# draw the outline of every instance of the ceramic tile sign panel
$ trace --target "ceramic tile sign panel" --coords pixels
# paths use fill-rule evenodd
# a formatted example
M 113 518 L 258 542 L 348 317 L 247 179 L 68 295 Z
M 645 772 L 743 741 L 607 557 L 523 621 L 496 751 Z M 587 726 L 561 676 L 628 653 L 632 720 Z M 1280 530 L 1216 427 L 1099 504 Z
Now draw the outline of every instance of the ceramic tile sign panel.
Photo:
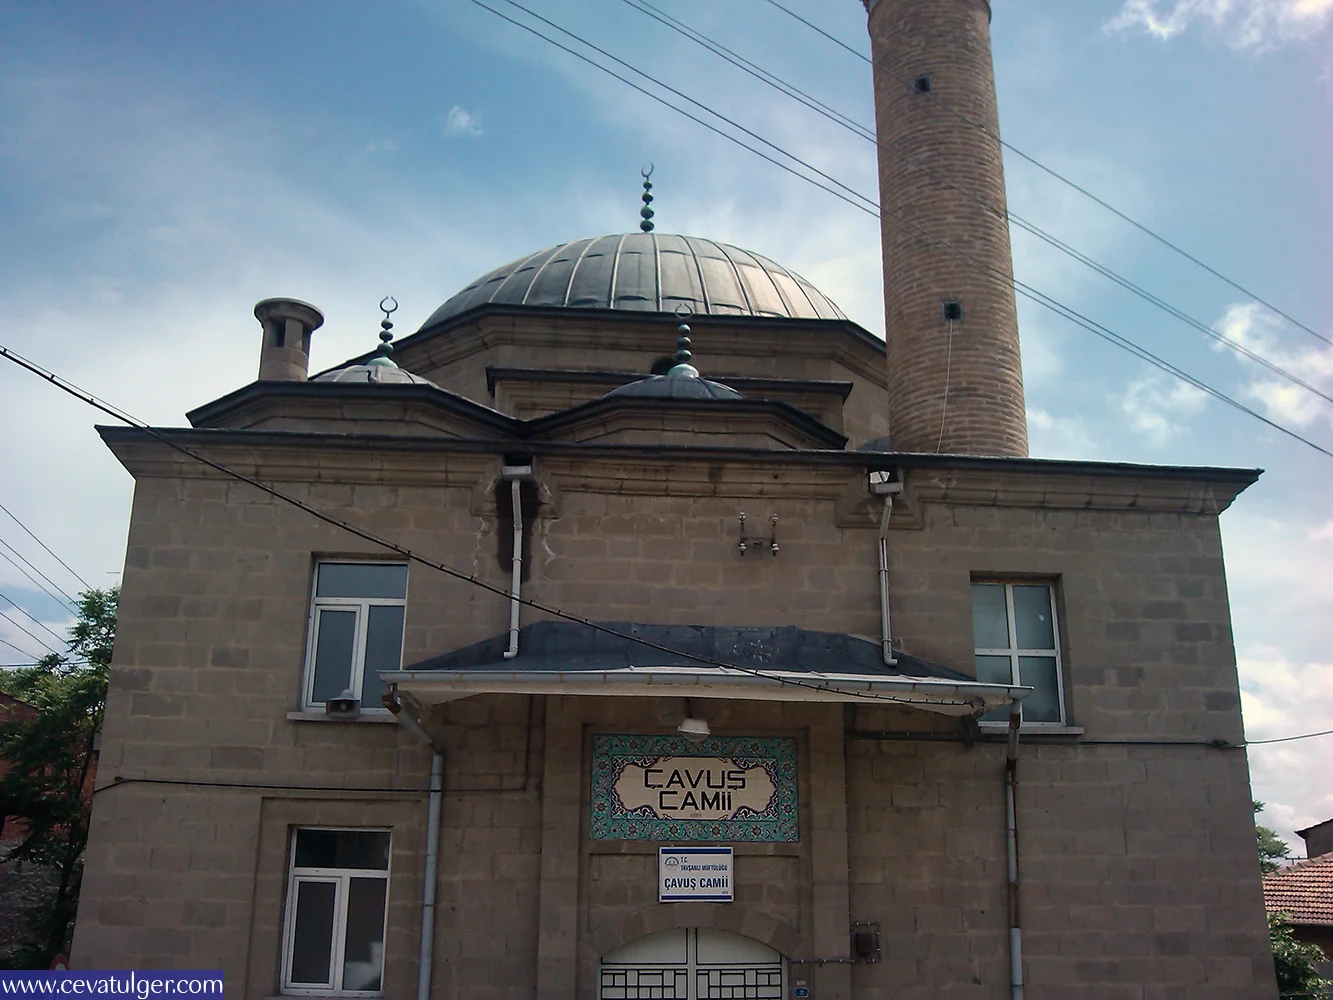
M 733 851 L 731 847 L 661 847 L 659 851 L 659 902 L 703 901 L 716 902 L 734 902 Z
M 593 840 L 646 840 L 664 842 L 794 842 L 799 841 L 795 739 L 786 738 L 713 737 L 696 743 L 676 735 L 598 735 L 593 738 L 591 774 L 590 833 Z

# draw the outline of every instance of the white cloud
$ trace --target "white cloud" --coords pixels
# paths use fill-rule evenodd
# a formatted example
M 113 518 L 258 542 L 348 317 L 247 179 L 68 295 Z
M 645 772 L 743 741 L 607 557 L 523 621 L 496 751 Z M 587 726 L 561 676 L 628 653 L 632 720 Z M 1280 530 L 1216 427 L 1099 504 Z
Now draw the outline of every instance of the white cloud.
M 1184 419 L 1201 413 L 1208 397 L 1202 391 L 1186 383 L 1159 374 L 1146 376 L 1131 383 L 1120 401 L 1120 408 L 1128 419 L 1131 429 L 1147 438 L 1150 446 L 1161 448 L 1185 431 Z
M 1229 341 L 1263 357 L 1325 393 L 1333 396 L 1333 347 L 1292 346 L 1293 337 L 1305 337 L 1297 330 L 1284 331 L 1283 320 L 1256 303 L 1232 304 L 1216 325 L 1217 331 Z M 1306 389 L 1246 359 L 1241 359 L 1251 374 L 1242 391 L 1243 395 L 1259 403 L 1268 417 L 1283 423 L 1307 427 L 1321 418 L 1333 426 L 1333 405 Z M 1225 350 L 1219 343 L 1214 349 Z
M 1308 530 L 1308 536 L 1311 541 L 1333 542 L 1333 519 L 1318 527 Z
M 449 111 L 446 117 L 444 129 L 444 134 L 449 137 L 481 136 L 483 130 L 480 113 L 470 112 L 459 106 L 455 105 Z
M 1097 444 L 1089 432 L 1082 417 L 1056 417 L 1044 410 L 1036 408 L 1028 408 L 1027 415 L 1031 454 L 1035 457 L 1070 459 L 1086 459 L 1099 450 Z
M 1247 740 L 1257 741 L 1333 730 L 1333 663 L 1294 662 L 1274 647 L 1258 644 L 1241 650 L 1238 659 Z M 1333 817 L 1333 784 L 1327 778 L 1326 760 L 1333 749 L 1333 736 L 1254 746 L 1248 750 L 1253 795 L 1267 806 L 1261 820 L 1285 837 L 1299 855 L 1303 845 L 1293 832 Z
M 1281 43 L 1310 37 L 1324 29 L 1333 17 L 1333 0 L 1173 0 L 1125 0 L 1120 12 L 1105 26 L 1108 31 L 1116 32 L 1137 30 L 1163 41 L 1170 40 L 1198 24 L 1211 28 L 1225 39 L 1228 45 L 1238 49 L 1265 49 Z

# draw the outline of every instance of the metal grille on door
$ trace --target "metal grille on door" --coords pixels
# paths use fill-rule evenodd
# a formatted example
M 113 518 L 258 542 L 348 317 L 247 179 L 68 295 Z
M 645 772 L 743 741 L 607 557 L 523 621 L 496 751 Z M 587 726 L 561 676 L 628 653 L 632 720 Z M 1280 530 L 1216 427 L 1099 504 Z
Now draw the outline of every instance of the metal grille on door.
M 738 935 L 707 929 L 661 931 L 632 941 L 602 958 L 599 1000 L 783 1000 L 783 962 L 780 954 L 759 942 Z

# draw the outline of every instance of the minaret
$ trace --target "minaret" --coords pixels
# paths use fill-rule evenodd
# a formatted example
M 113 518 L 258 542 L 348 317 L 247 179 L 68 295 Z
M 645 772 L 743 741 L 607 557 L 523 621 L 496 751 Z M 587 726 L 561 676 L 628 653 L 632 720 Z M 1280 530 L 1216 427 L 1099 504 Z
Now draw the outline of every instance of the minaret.
M 987 0 L 865 0 L 869 17 L 878 141 L 891 443 L 896 451 L 1026 457 L 1028 449 L 1011 254 L 989 29 L 991 10 Z

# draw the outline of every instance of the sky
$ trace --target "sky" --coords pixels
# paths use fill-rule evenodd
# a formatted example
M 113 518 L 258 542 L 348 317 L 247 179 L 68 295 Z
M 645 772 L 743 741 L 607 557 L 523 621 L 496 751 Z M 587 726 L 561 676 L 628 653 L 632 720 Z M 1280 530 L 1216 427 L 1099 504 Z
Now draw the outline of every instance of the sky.
M 254 379 L 260 335 L 250 309 L 261 297 L 290 296 L 316 303 L 328 318 L 313 340 L 312 371 L 334 365 L 375 345 L 381 297 L 398 298 L 397 332 L 408 333 L 470 279 L 542 246 L 636 227 L 641 167 L 653 164 L 658 230 L 702 235 L 751 249 L 801 272 L 868 330 L 883 335 L 878 221 L 466 0 L 303 0 L 215 3 L 59 1 L 0 5 L 0 342 L 149 422 L 179 427 L 186 411 Z M 1007 141 L 1325 337 L 1333 337 L 1333 190 L 1327 181 L 1333 135 L 1333 0 L 996 0 L 992 27 L 1002 131 Z M 1019 311 L 1033 456 L 1265 469 L 1222 520 L 1247 734 L 1252 741 L 1333 729 L 1333 458 L 1306 446 L 1025 301 Z M 24 557 L 67 593 L 119 580 L 133 483 L 91 429 L 106 419 L 12 365 L 0 365 L 0 502 L 78 574 L 77 579 L 0 511 L 0 555 Z M 1005 159 L 1010 208 L 1231 341 L 1263 355 L 1325 394 L 1333 394 L 1333 349 L 1015 154 Z M 872 198 L 876 196 L 875 145 L 796 104 L 618 0 L 531 0 L 529 6 Z M 1268 372 L 1020 230 L 1013 232 L 1017 278 L 1128 337 L 1260 414 L 1333 451 L 1333 404 Z M 763 0 L 657 0 L 661 8 L 856 121 L 873 124 L 869 65 Z M 1250 748 L 1252 783 L 1266 822 L 1302 850 L 1293 830 L 1333 817 L 1333 737 Z M 8 598 L 61 635 L 68 615 L 8 561 L 0 559 L 0 610 L 49 644 L 57 641 L 5 602 Z M 860 54 L 868 51 L 863 6 L 855 0 L 786 0 L 790 7 Z M 0 663 L 43 652 L 41 644 L 1 617 Z M 506 0 L 487 0 L 515 19 L 537 24 Z

